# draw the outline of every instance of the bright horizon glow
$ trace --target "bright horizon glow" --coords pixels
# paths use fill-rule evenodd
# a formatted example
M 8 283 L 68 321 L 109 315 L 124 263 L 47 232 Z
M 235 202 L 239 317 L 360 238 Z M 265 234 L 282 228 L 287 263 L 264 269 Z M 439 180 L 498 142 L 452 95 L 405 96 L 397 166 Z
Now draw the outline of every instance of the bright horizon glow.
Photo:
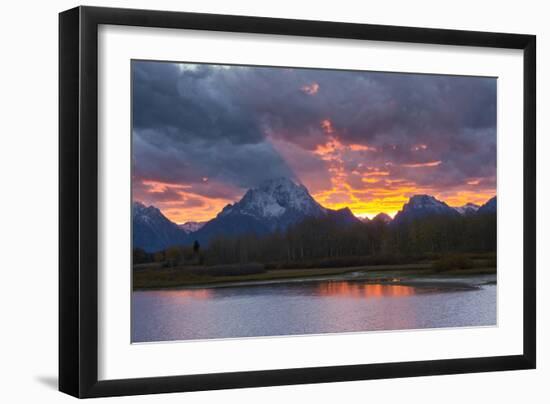
M 358 218 L 363 219 L 367 218 L 372 220 L 375 217 L 379 214 L 384 213 L 391 217 L 393 219 L 397 213 L 397 211 L 393 211 L 395 212 L 388 212 L 369 213 L 353 214 Z
M 356 217 L 363 219 L 365 218 L 372 219 L 380 213 L 386 214 L 392 218 L 397 214 L 413 195 L 422 194 L 424 192 L 420 192 L 396 198 L 390 198 L 390 200 L 385 202 L 384 200 L 359 202 L 353 207 L 343 204 L 321 205 L 326 208 L 335 209 L 349 208 Z M 236 200 L 214 199 L 214 198 L 207 201 L 211 209 L 199 211 L 195 211 L 193 217 L 189 216 L 190 209 L 182 210 L 168 206 L 167 208 L 159 208 L 164 215 L 173 222 L 179 225 L 189 222 L 205 222 L 214 219 L 219 212 L 228 204 L 233 204 L 238 202 L 244 194 Z M 482 205 L 496 195 L 493 193 L 481 194 L 472 194 L 463 192 L 456 195 L 449 196 L 446 200 L 441 198 L 436 195 L 432 195 L 437 199 L 448 204 L 451 207 L 460 207 L 470 203 L 474 203 L 478 205 Z M 386 210 L 380 210 L 379 207 L 386 207 Z M 319 202 L 317 198 L 312 195 L 315 200 Z M 388 209 L 390 206 L 398 208 Z M 138 201 L 147 205 L 144 201 Z M 154 186 L 159 187 L 159 183 Z
M 468 190 L 460 190 L 442 193 L 428 188 L 416 188 L 409 186 L 399 186 L 394 189 L 387 187 L 371 188 L 367 191 L 378 195 L 380 197 L 369 199 L 362 199 L 356 196 L 365 191 L 352 189 L 348 183 L 334 181 L 337 185 L 326 191 L 310 195 L 323 207 L 336 210 L 348 207 L 356 217 L 371 219 L 380 213 L 384 213 L 393 218 L 402 208 L 412 195 L 428 194 L 452 207 L 459 207 L 471 202 L 481 206 L 496 194 L 492 189 L 487 189 L 480 192 Z M 233 204 L 237 202 L 243 197 L 246 190 L 234 199 L 217 197 L 209 197 L 188 191 L 188 187 L 182 185 L 149 181 L 142 181 L 142 185 L 147 186 L 147 195 L 163 194 L 172 191 L 175 195 L 173 200 L 165 201 L 159 206 L 153 202 L 139 198 L 135 199 L 147 205 L 152 205 L 160 209 L 165 216 L 175 223 L 182 224 L 189 222 L 204 222 L 213 219 L 228 204 Z M 376 178 L 383 177 L 384 172 L 374 172 L 361 179 L 365 182 L 369 182 L 371 175 Z M 337 200 L 338 197 L 343 198 L 341 202 Z M 474 185 L 478 185 L 477 181 Z M 308 188 L 307 184 L 303 184 Z

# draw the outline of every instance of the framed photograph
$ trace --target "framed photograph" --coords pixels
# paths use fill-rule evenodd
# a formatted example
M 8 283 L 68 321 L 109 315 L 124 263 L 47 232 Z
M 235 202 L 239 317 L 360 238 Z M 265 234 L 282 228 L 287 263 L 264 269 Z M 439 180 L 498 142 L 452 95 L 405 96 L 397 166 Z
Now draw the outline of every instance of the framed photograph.
M 478 372 L 535 368 L 536 361 L 535 156 L 536 36 L 528 35 L 172 12 L 80 7 L 59 14 L 60 151 L 59 390 L 79 398 Z

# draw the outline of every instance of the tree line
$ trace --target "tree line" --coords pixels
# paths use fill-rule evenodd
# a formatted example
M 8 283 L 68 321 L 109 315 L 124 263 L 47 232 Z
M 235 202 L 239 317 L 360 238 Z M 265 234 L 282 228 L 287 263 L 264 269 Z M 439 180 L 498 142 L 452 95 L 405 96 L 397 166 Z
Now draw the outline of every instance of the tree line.
M 432 254 L 487 252 L 496 252 L 496 214 L 480 214 L 460 217 L 432 216 L 400 223 L 387 223 L 380 221 L 361 222 L 345 225 L 329 218 L 308 218 L 284 231 L 262 236 L 247 234 L 236 237 L 218 237 L 211 240 L 205 248 L 196 242 L 189 246 L 176 246 L 150 255 L 139 248 L 134 250 L 134 263 L 155 262 L 162 262 L 169 266 L 184 265 L 218 265 L 260 263 L 273 268 L 286 268 L 316 266 L 345 266 L 384 263 L 402 263 L 413 257 Z

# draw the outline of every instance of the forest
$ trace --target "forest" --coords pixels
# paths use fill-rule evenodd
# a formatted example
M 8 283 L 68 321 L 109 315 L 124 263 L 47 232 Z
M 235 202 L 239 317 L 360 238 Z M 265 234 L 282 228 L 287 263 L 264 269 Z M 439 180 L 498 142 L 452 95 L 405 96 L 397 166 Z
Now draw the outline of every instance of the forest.
M 150 254 L 138 248 L 133 251 L 133 265 L 155 262 L 167 267 L 185 266 L 190 267 L 208 267 L 215 271 L 242 273 L 247 267 L 250 272 L 271 269 L 316 268 L 345 267 L 363 265 L 392 264 L 404 264 L 424 258 L 437 258 L 444 255 L 468 253 L 488 253 L 496 251 L 497 225 L 496 214 L 488 213 L 465 216 L 431 216 L 399 223 L 378 221 L 359 222 L 345 226 L 329 218 L 308 218 L 284 231 L 262 236 L 251 234 L 231 238 L 219 237 L 211 240 L 207 246 L 202 246 L 196 241 L 191 245 L 173 247 Z

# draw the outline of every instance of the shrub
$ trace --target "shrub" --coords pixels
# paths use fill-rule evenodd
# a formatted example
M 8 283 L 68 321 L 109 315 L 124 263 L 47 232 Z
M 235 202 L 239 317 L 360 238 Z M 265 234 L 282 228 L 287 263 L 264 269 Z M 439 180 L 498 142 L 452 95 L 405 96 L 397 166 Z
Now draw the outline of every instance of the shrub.
M 193 273 L 198 274 L 216 276 L 232 276 L 247 275 L 263 273 L 267 270 L 263 264 L 255 263 L 247 263 L 245 264 L 239 264 L 217 265 L 206 267 L 199 269 L 193 270 Z
M 285 269 L 308 269 L 331 268 L 337 268 L 354 267 L 376 265 L 395 265 L 415 263 L 426 258 L 422 256 L 417 257 L 398 255 L 374 255 L 372 256 L 348 256 L 324 258 L 298 260 L 294 261 L 274 262 L 266 263 L 266 269 L 270 270 Z
M 434 269 L 439 272 L 443 271 L 447 271 L 457 269 L 469 269 L 473 268 L 474 264 L 467 256 L 458 254 L 452 254 L 448 255 L 444 255 L 437 261 L 433 265 Z

